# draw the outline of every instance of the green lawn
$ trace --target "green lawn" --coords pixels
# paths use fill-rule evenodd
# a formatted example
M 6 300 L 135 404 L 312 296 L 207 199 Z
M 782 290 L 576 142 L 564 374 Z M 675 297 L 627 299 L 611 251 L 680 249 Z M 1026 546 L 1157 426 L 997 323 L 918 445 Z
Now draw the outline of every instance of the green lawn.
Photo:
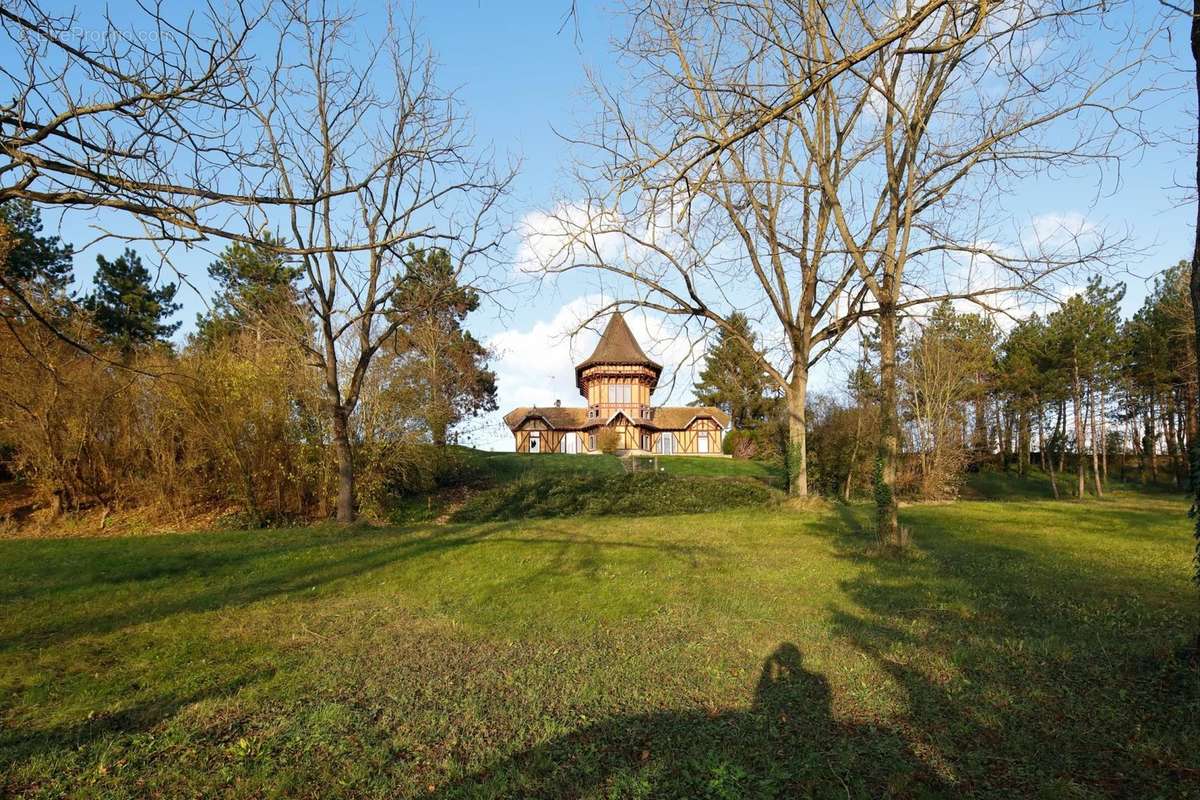
M 904 508 L 917 545 L 904 560 L 871 556 L 867 506 L 798 513 L 775 508 L 677 517 L 595 518 L 358 530 L 308 529 L 123 538 L 0 541 L 0 795 L 43 797 L 914 797 L 1194 797 L 1200 794 L 1200 678 L 1174 652 L 1197 626 L 1195 590 L 1188 582 L 1191 541 L 1182 498 L 1121 492 L 1101 502 L 980 501 Z
M 490 452 L 458 448 L 468 461 L 496 482 L 502 483 L 527 475 L 547 476 L 573 474 L 611 475 L 620 473 L 624 470 L 619 457 L 611 455 L 524 454 L 507 452 Z M 669 474 L 684 476 L 754 478 L 782 488 L 786 485 L 782 469 L 755 461 L 713 456 L 660 456 L 657 460 L 658 467 Z

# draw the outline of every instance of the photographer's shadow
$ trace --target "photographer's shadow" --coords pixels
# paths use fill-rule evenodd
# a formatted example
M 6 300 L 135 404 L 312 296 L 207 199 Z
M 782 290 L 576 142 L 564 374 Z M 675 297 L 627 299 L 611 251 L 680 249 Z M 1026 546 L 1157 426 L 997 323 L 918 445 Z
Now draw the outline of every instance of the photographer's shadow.
M 844 796 L 895 791 L 895 772 L 906 776 L 900 794 L 937 794 L 938 782 L 895 733 L 881 728 L 862 729 L 837 722 L 832 715 L 830 685 L 824 677 L 805 668 L 800 650 L 792 643 L 783 643 L 764 661 L 750 708 L 719 713 L 672 711 L 617 717 L 583 727 L 502 760 L 430 793 L 430 798 L 575 797 L 582 795 L 672 797 L 745 797 Z M 881 781 L 880 765 L 885 765 L 889 778 Z

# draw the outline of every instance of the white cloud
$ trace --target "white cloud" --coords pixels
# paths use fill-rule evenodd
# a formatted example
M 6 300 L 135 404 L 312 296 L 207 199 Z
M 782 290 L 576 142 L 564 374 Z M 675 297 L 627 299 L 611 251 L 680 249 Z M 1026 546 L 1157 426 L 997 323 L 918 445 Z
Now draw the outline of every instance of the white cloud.
M 533 274 L 545 269 L 557 269 L 577 263 L 611 262 L 625 256 L 630 242 L 619 232 L 623 221 L 617 212 L 592 207 L 584 203 L 560 203 L 549 211 L 534 211 L 526 214 L 518 224 L 517 231 L 520 241 L 514 265 L 515 270 L 520 274 Z

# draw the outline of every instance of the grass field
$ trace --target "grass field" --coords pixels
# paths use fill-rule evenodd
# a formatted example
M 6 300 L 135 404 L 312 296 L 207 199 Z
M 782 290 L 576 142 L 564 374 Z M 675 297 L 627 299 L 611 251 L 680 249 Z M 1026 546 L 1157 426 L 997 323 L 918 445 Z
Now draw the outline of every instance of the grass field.
M 9 539 L 0 545 L 0 795 L 40 797 L 941 797 L 1196 797 L 1200 791 L 1200 676 L 1174 653 L 1198 625 L 1195 589 L 1188 582 L 1191 540 L 1181 497 L 1127 492 L 1084 503 L 1016 499 L 906 507 L 902 517 L 916 538 L 911 556 L 892 560 L 871 556 L 870 508 L 834 506 L 801 513 L 773 508 L 674 517 L 598 518 L 345 530 L 323 528 L 93 539 Z

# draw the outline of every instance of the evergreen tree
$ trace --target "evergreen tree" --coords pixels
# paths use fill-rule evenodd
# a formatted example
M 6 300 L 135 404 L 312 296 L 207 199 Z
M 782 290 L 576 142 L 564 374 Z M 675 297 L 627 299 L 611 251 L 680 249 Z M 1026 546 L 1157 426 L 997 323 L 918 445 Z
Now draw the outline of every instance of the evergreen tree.
M 267 319 L 278 323 L 285 317 L 298 320 L 299 293 L 295 285 L 302 269 L 290 264 L 270 246 L 280 242 L 269 234 L 261 245 L 251 245 L 238 242 L 227 246 L 208 268 L 208 273 L 218 288 L 210 312 L 197 315 L 197 328 L 193 339 L 202 344 L 210 344 L 242 328 L 254 327 L 260 334 Z
M 71 245 L 62 243 L 58 236 L 41 236 L 43 226 L 39 209 L 29 201 L 13 200 L 0 205 L 0 222 L 9 230 L 10 248 L 4 263 L 0 267 L 0 274 L 8 281 L 20 284 L 32 284 L 45 291 L 53 293 L 65 293 L 72 279 L 73 249 Z
M 766 394 L 771 382 L 759 365 L 753 349 L 756 338 L 745 315 L 735 312 L 728 320 L 733 331 L 721 327 L 716 345 L 706 354 L 704 366 L 694 389 L 695 399 L 692 405 L 706 405 L 720 408 L 729 414 L 734 428 L 741 429 L 756 427 L 767 419 L 777 402 Z
M 157 342 L 164 342 L 179 328 L 180 322 L 168 323 L 164 322 L 181 307 L 173 302 L 177 285 L 169 283 L 155 289 L 151 284 L 151 275 L 135 251 L 126 248 L 122 255 L 111 261 L 101 255 L 97 257 L 98 269 L 94 280 L 95 290 L 85 298 L 85 306 L 92 314 L 103 341 L 117 346 L 127 352 L 139 347 Z
M 1118 364 L 1120 319 L 1119 306 L 1125 290 L 1124 284 L 1106 288 L 1098 276 L 1090 280 L 1084 293 L 1072 296 L 1049 317 L 1048 343 L 1051 357 L 1062 369 L 1069 389 L 1074 420 L 1077 485 L 1077 496 L 1083 496 L 1085 489 L 1085 454 L 1089 448 L 1085 430 L 1088 422 L 1085 403 L 1094 410 L 1105 388 L 1111 384 Z M 1096 494 L 1102 494 L 1097 454 L 1093 446 L 1092 451 Z M 1093 417 L 1092 427 L 1095 434 L 1096 421 Z
M 406 273 L 397 283 L 391 316 L 399 324 L 390 344 L 390 358 L 385 366 L 387 387 L 385 394 L 419 423 L 436 445 L 445 446 L 450 431 L 465 418 L 497 409 L 495 375 L 487 367 L 489 353 L 463 326 L 466 317 L 478 308 L 480 300 L 476 290 L 460 284 L 448 252 L 440 248 L 421 250 L 409 249 Z

